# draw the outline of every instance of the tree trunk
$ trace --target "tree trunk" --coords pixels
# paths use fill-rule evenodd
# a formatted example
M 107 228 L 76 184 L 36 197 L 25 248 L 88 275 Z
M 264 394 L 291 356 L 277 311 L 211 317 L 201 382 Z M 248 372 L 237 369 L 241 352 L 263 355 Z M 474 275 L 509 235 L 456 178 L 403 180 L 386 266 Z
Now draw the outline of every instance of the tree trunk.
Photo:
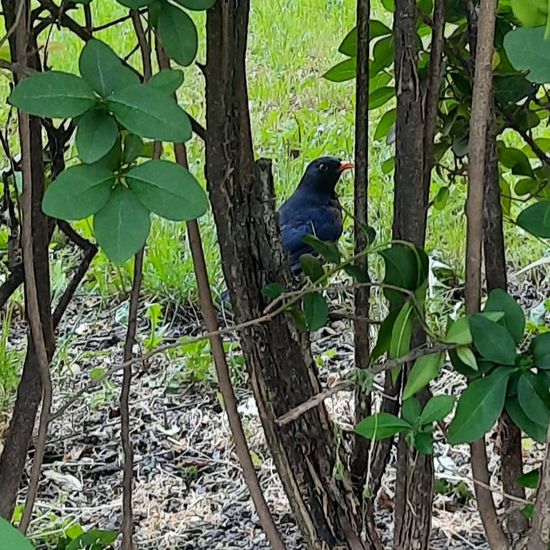
M 395 0 L 394 32 L 396 44 L 395 55 L 397 106 L 396 141 L 396 159 L 393 230 L 393 238 L 409 241 L 420 247 L 424 246 L 426 227 L 427 206 L 426 179 L 424 164 L 424 127 L 422 97 L 418 75 L 418 62 L 416 24 L 417 17 L 415 0 Z M 434 474 L 432 457 L 419 454 L 400 437 L 398 448 L 397 477 L 396 483 L 394 549 L 415 549 L 428 548 L 431 525 Z M 413 345 L 420 345 L 425 337 L 418 329 L 413 338 Z M 418 397 L 423 405 L 429 398 L 430 391 L 424 391 Z M 406 379 L 408 367 L 404 369 L 403 384 Z
M 261 291 L 265 284 L 276 281 L 286 283 L 290 282 L 290 273 L 282 251 L 274 208 L 273 187 L 269 162 L 260 160 L 256 168 L 254 163 L 248 106 L 245 64 L 249 2 L 241 0 L 219 0 L 207 14 L 207 120 L 206 175 L 222 254 L 223 268 L 237 322 L 259 317 L 267 303 Z M 241 344 L 265 434 L 281 479 L 297 521 L 311 548 L 363 548 L 356 531 L 354 517 L 356 503 L 349 479 L 338 480 L 332 475 L 337 458 L 332 437 L 332 428 L 323 405 L 281 428 L 277 425 L 276 418 L 320 391 L 307 339 L 299 334 L 288 316 L 280 315 L 268 322 L 254 325 L 241 333 Z

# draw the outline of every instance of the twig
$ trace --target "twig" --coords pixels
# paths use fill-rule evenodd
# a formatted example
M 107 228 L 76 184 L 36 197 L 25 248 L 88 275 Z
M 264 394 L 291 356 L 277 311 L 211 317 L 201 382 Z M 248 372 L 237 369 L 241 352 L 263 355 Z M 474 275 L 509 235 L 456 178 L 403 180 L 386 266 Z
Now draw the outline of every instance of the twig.
M 23 264 L 17 264 L 0 288 L 0 309 L 2 309 L 5 305 L 8 300 L 23 282 L 25 277 L 24 272 Z
M 479 15 L 471 118 L 470 123 L 468 182 L 467 215 L 467 245 L 466 268 L 466 312 L 470 314 L 479 312 L 481 297 L 481 281 L 485 168 L 486 139 L 490 110 L 490 101 L 492 93 L 492 60 L 497 0 L 481 0 Z M 499 522 L 491 492 L 476 484 L 476 495 L 480 514 L 490 546 L 494 548 L 506 548 L 509 543 Z M 482 482 L 488 484 L 489 480 L 485 439 L 482 438 L 470 445 L 473 477 Z
M 217 334 L 209 338 L 211 350 L 223 399 L 239 462 L 242 468 L 243 476 L 248 487 L 263 529 L 273 549 L 278 550 L 285 550 L 280 534 L 271 514 L 258 479 L 248 445 L 238 410 L 238 406 L 231 380 L 229 368 L 221 336 Z M 206 328 L 211 333 L 219 330 L 217 316 L 212 297 L 199 226 L 196 220 L 187 221 L 187 229 L 202 313 Z M 182 166 L 188 168 L 187 153 L 184 144 L 174 144 L 176 161 Z M 170 69 L 170 62 L 159 42 L 157 42 L 157 57 L 159 68 Z
M 57 328 L 62 318 L 78 287 L 86 274 L 93 259 L 97 253 L 97 247 L 92 242 L 88 241 L 76 233 L 68 223 L 60 220 L 58 220 L 58 227 L 76 244 L 83 249 L 84 255 L 77 270 L 62 295 L 52 315 L 52 321 L 54 329 Z
M 47 436 L 52 397 L 52 388 L 49 367 L 49 360 L 42 326 L 34 261 L 33 228 L 33 180 L 31 160 L 31 153 L 30 116 L 20 111 L 19 116 L 19 128 L 21 148 L 21 159 L 24 191 L 22 197 L 23 220 L 22 229 L 22 242 L 27 304 L 27 316 L 31 331 L 32 343 L 35 349 L 42 386 L 42 408 L 40 416 L 38 435 L 26 501 L 19 529 L 25 534 L 29 525 L 36 497 Z M 16 36 L 17 61 L 22 66 L 26 66 L 27 36 L 27 0 L 18 0 L 21 14 L 17 27 Z M 20 73 L 19 78 L 25 78 Z
M 342 380 L 329 389 L 322 391 L 278 418 L 277 417 L 276 423 L 281 426 L 290 423 L 317 406 L 329 397 L 340 391 L 350 389 L 356 385 L 354 378 L 357 371 L 353 371 L 348 379 Z M 370 368 L 367 372 L 374 376 L 379 373 L 388 371 L 422 357 L 436 353 L 455 349 L 460 346 L 453 344 L 436 344 L 431 347 L 424 347 L 413 350 L 404 356 L 386 361 L 380 365 Z
M 25 2 L 19 2 L 14 22 L 10 27 L 6 33 L 0 40 L 0 49 L 4 45 L 9 38 L 16 30 L 22 17 L 24 12 Z

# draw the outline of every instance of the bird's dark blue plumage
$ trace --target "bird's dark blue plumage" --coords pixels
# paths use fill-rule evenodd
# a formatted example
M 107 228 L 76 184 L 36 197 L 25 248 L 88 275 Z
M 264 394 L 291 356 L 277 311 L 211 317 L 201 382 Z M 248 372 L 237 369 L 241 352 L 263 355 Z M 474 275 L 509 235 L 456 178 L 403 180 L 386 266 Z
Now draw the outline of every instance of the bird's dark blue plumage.
M 296 190 L 292 195 L 281 207 L 279 211 L 279 220 L 282 244 L 285 251 L 290 257 L 291 267 L 294 272 L 299 271 L 300 267 L 299 259 L 302 254 L 314 252 L 311 248 L 302 241 L 303 237 L 308 234 L 312 234 L 323 241 L 337 242 L 341 236 L 343 227 L 341 208 L 335 189 L 337 183 L 343 171 L 352 167 L 351 163 L 346 163 L 335 157 L 322 157 L 309 164 Z
M 335 157 L 325 156 L 315 160 L 308 165 L 296 190 L 283 204 L 279 210 L 279 222 L 282 245 L 290 260 L 292 270 L 295 274 L 300 271 L 300 256 L 306 253 L 316 253 L 302 240 L 305 235 L 312 234 L 323 241 L 337 242 L 341 236 L 343 228 L 341 207 L 335 191 L 336 185 L 343 171 L 352 168 L 352 164 Z M 222 301 L 226 302 L 229 298 L 227 290 L 222 295 Z

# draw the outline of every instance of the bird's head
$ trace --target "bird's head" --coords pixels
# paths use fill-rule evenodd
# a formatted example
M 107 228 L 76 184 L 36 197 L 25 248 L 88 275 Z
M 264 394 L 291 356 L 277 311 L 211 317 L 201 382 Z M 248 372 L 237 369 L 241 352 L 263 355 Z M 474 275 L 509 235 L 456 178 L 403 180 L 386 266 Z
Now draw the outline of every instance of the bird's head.
M 306 169 L 301 181 L 300 186 L 317 193 L 332 195 L 334 194 L 335 187 L 342 173 L 347 170 L 353 168 L 352 162 L 343 162 L 340 158 L 328 156 L 324 156 L 317 159 L 310 163 Z

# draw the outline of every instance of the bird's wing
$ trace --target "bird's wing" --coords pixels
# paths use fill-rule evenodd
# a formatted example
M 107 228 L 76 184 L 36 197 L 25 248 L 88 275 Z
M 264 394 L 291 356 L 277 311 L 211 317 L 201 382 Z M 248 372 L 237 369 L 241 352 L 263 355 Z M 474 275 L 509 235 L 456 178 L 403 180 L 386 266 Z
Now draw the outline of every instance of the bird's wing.
M 314 234 L 312 220 L 300 220 L 300 223 L 289 223 L 281 226 L 281 239 L 285 252 L 290 255 L 292 267 L 299 263 L 299 258 L 302 254 L 314 252 L 312 248 L 306 244 L 302 240 L 304 236 Z

